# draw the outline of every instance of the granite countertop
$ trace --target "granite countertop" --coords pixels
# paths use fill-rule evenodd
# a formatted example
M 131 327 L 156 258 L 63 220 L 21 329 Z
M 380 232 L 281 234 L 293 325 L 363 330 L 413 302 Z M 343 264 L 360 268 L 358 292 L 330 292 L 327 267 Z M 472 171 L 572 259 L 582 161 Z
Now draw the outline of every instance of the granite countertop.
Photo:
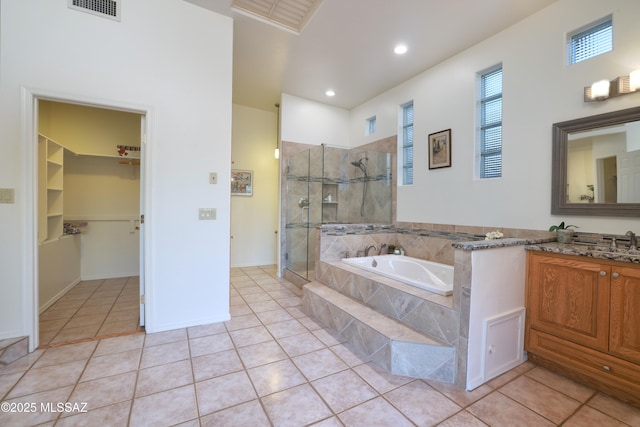
M 571 244 L 565 244 L 554 242 L 545 242 L 547 243 L 527 244 L 525 247 L 526 250 L 539 251 L 571 255 L 584 256 L 599 259 L 603 259 L 640 264 L 640 250 L 630 251 L 625 248 L 611 249 L 607 246 L 601 245 L 596 245 L 589 243 L 575 242 Z
M 594 242 L 575 242 L 571 244 L 565 244 L 559 243 L 553 239 L 533 239 L 511 238 L 502 238 L 504 239 L 470 241 L 466 242 L 456 242 L 452 244 L 453 248 L 471 251 L 475 250 L 524 245 L 526 250 L 538 251 L 588 257 L 593 258 L 640 264 L 640 250 L 629 251 L 623 243 L 617 248 L 610 249 L 609 244 L 594 244 Z
M 556 240 L 554 239 L 536 239 L 514 238 L 501 238 L 499 239 L 470 241 L 460 242 L 456 242 L 452 244 L 453 248 L 471 251 L 475 250 L 486 249 L 515 246 L 519 246 L 535 244 L 539 244 Z
M 408 230 L 393 225 L 365 224 L 322 224 L 321 229 L 323 234 L 338 236 L 352 234 L 392 233 L 415 234 L 421 236 L 449 239 L 453 248 L 468 251 L 491 249 L 516 246 L 523 246 L 527 250 L 564 254 L 640 264 L 640 250 L 629 251 L 627 248 L 630 240 L 625 236 L 617 235 L 609 235 L 594 233 L 575 233 L 573 244 L 562 244 L 557 242 L 555 237 L 529 238 L 505 238 L 486 240 L 483 236 L 466 233 L 431 230 Z M 618 248 L 610 248 L 613 237 L 617 240 Z

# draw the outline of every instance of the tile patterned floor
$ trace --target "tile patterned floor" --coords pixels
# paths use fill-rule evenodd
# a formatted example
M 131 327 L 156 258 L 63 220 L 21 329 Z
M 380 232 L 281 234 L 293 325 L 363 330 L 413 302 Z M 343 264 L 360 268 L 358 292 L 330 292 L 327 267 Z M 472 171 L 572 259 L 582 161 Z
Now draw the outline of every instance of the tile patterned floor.
M 190 426 L 410 426 L 640 426 L 639 410 L 528 362 L 469 393 L 445 384 L 389 375 L 355 354 L 350 347 L 301 311 L 299 292 L 293 285 L 275 277 L 274 267 L 232 269 L 231 286 L 231 321 L 147 335 L 140 333 L 40 349 L 0 370 L 0 400 L 5 408 L 36 409 L 30 413 L 0 412 L 0 426 L 167 426 L 171 425 Z M 69 402 L 68 411 L 56 412 L 56 402 Z
M 135 332 L 139 330 L 139 277 L 126 277 L 113 279 L 82 281 L 40 315 L 39 321 L 40 335 L 40 345 L 45 346 L 88 338 L 109 336 L 118 334 Z

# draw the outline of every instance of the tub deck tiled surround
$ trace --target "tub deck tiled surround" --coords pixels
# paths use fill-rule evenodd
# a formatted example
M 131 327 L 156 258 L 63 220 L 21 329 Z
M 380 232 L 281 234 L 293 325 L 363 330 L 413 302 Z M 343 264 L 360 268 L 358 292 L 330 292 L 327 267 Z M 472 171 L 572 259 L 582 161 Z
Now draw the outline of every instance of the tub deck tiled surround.
M 298 287 L 275 276 L 275 266 L 231 269 L 231 321 L 147 335 L 140 333 L 41 349 L 0 368 L 0 402 L 87 402 L 86 412 L 0 412 L 0 426 L 110 426 L 214 426 L 218 427 L 385 426 L 640 426 L 640 410 L 530 363 L 523 364 L 471 392 L 442 382 L 417 379 L 389 374 L 356 353 L 350 345 L 301 311 Z
M 388 371 L 395 374 L 443 381 L 453 383 L 456 379 L 456 349 L 458 318 L 451 310 L 452 298 L 438 295 L 409 286 L 394 280 L 376 275 L 338 261 L 322 262 L 317 263 L 317 281 L 303 287 L 303 305 L 306 311 L 341 334 L 359 351 Z
M 488 242 L 484 240 L 485 233 L 496 228 L 467 227 L 427 224 L 402 223 L 394 225 L 323 225 L 319 231 L 317 241 L 316 282 L 303 287 L 303 298 L 305 310 L 346 337 L 357 349 L 384 368 L 394 373 L 444 381 L 465 388 L 467 380 L 467 346 L 469 335 L 469 317 L 471 290 L 471 251 L 494 246 L 524 244 L 525 238 L 548 239 L 551 233 L 522 230 L 503 230 L 520 238 Z M 366 247 L 373 245 L 379 250 L 383 244 L 402 246 L 409 256 L 455 266 L 453 295 L 447 297 L 438 295 L 346 265 L 340 261 L 342 257 L 355 256 Z M 411 342 L 399 341 L 381 329 L 396 329 L 396 335 L 405 335 L 402 328 L 407 328 L 420 336 Z M 367 310 L 359 308 L 359 304 L 374 311 L 375 315 L 351 314 Z M 330 290 L 322 290 L 323 284 Z M 369 323 L 362 320 L 373 318 Z M 340 295 L 348 297 L 345 301 Z

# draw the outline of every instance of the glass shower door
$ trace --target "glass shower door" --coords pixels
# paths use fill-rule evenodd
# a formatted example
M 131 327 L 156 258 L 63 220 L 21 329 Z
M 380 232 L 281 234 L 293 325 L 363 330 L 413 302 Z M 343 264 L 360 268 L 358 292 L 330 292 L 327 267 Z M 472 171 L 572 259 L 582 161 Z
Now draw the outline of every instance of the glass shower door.
M 310 150 L 293 155 L 288 161 L 287 166 L 288 170 L 286 180 L 286 245 L 285 264 L 287 269 L 301 277 L 308 279 L 308 244 L 310 213 L 309 177 L 310 163 Z

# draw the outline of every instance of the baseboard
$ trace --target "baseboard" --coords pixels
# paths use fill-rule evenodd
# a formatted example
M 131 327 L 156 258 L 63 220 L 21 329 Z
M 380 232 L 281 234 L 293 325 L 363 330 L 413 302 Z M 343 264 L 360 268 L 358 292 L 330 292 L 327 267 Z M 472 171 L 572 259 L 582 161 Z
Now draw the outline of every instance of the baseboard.
M 193 320 L 186 322 L 172 323 L 168 324 L 158 325 L 158 327 L 150 327 L 148 323 L 145 326 L 146 333 L 152 333 L 163 332 L 178 329 L 204 325 L 225 322 L 223 321 L 228 321 L 232 318 L 228 312 L 226 315 L 208 318 Z
M 82 279 L 78 278 L 65 287 L 47 302 L 43 305 L 40 306 L 39 310 L 39 314 L 41 314 L 52 305 L 61 298 L 81 281 L 81 280 Z
M 124 272 L 113 274 L 106 274 L 86 275 L 82 274 L 81 280 L 83 281 L 96 280 L 100 280 L 129 277 L 141 275 L 139 271 L 133 272 Z

